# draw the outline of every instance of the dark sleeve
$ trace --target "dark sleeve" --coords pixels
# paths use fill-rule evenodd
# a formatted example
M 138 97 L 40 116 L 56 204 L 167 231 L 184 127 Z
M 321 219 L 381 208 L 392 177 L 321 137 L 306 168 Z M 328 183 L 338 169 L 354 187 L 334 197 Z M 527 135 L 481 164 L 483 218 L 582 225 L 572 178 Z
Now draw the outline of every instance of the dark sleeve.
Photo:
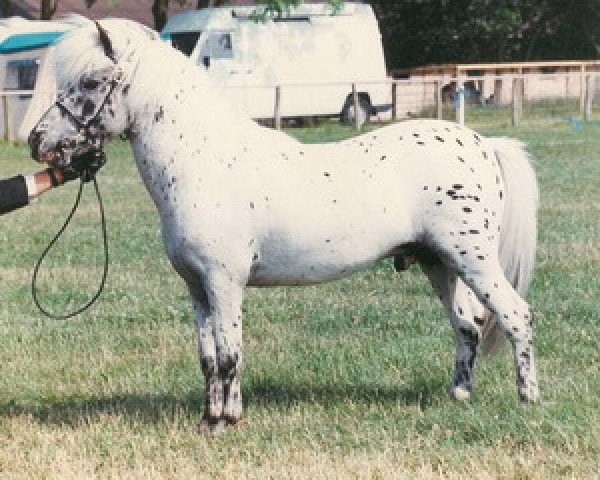
M 0 214 L 3 214 L 24 206 L 29 203 L 28 194 L 25 179 L 22 175 L 19 175 L 11 178 L 0 180 Z

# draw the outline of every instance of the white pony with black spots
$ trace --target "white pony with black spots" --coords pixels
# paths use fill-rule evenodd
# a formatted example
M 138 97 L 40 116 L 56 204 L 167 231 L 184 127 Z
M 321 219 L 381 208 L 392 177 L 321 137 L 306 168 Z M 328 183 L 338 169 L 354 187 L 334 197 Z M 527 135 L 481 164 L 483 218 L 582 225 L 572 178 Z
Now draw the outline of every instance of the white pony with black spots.
M 259 126 L 226 104 L 205 73 L 179 52 L 158 39 L 156 33 L 131 21 L 112 19 L 95 26 L 91 21 L 67 35 L 55 48 L 55 68 L 62 94 L 30 134 L 32 156 L 43 161 L 68 163 L 69 153 L 84 151 L 114 135 L 128 134 L 143 182 L 159 211 L 165 248 L 172 265 L 188 286 L 198 330 L 200 365 L 206 381 L 206 405 L 202 425 L 217 430 L 242 418 L 240 379 L 242 362 L 242 299 L 245 286 L 306 285 L 342 278 L 387 257 L 414 252 L 448 312 L 456 337 L 456 359 L 450 394 L 457 399 L 467 399 L 472 391 L 474 361 L 485 340 L 496 342 L 500 330 L 513 346 L 518 394 L 523 401 L 536 402 L 539 397 L 532 341 L 531 312 L 523 297 L 531 278 L 535 255 L 537 193 L 536 180 L 523 146 L 515 140 L 486 138 L 465 127 L 449 122 L 429 120 L 404 121 L 339 143 L 304 145 L 283 133 Z

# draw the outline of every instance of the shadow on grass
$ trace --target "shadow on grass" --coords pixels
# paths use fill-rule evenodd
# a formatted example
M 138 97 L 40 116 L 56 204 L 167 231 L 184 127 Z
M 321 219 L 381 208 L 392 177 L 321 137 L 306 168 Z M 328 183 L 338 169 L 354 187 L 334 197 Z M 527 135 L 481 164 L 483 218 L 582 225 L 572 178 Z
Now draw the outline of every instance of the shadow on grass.
M 0 404 L 0 417 L 8 418 L 22 416 L 30 417 L 41 423 L 74 426 L 80 425 L 97 416 L 112 415 L 137 423 L 154 424 L 167 423 L 176 416 L 201 416 L 203 411 L 204 395 L 198 388 L 185 393 L 173 394 L 131 393 L 101 397 L 84 395 L 40 400 L 25 399 L 20 401 L 14 400 Z M 374 384 L 364 385 L 343 383 L 327 385 L 307 385 L 273 380 L 255 381 L 245 388 L 243 392 L 245 403 L 256 407 L 277 408 L 285 408 L 295 405 L 317 403 L 326 407 L 340 404 L 349 400 L 355 404 L 368 406 L 372 404 L 418 406 L 423 410 L 433 405 L 446 396 L 446 386 L 434 377 L 426 379 L 415 377 L 411 384 L 400 387 L 379 387 Z

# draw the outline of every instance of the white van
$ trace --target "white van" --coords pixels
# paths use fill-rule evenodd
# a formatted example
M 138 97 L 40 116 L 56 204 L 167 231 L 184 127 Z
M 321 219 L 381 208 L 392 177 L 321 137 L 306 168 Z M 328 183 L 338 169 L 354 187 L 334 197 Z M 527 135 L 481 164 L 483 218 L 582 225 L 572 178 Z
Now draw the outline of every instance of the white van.
M 0 135 L 9 140 L 19 139 L 25 140 L 34 124 L 55 99 L 56 87 L 53 75 L 44 73 L 48 67 L 46 60 L 48 52 L 53 48 L 53 44 L 67 31 L 75 27 L 68 19 L 61 21 L 32 21 L 17 17 L 11 17 L 6 19 L 0 19 L 0 87 L 3 112 L 0 115 Z
M 391 107 L 391 89 L 385 83 L 387 75 L 378 23 L 370 6 L 365 4 L 344 2 L 342 9 L 333 16 L 328 4 L 302 4 L 287 15 L 262 21 L 256 19 L 257 7 L 216 7 L 185 12 L 171 16 L 161 33 L 161 37 L 193 59 L 199 67 L 207 70 L 216 84 L 222 86 L 224 94 L 255 119 L 274 117 L 275 87 L 280 85 L 280 117 L 329 116 L 342 116 L 346 121 L 354 117 L 351 85 L 356 82 L 359 95 L 359 121 Z

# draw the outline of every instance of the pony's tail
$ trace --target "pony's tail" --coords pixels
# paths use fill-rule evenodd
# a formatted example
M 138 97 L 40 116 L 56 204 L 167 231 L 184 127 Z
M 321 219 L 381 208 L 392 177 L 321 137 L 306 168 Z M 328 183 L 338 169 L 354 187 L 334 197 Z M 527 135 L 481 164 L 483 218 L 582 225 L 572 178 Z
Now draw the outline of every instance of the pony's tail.
M 538 191 L 536 178 L 523 142 L 506 138 L 488 138 L 495 153 L 503 173 L 506 203 L 501 225 L 499 255 L 500 263 L 507 279 L 519 294 L 524 298 L 531 281 L 535 260 L 537 237 L 537 219 Z M 482 349 L 484 353 L 493 353 L 498 351 L 504 342 L 505 336 L 499 327 L 499 323 L 493 314 L 489 313 L 486 317 L 482 334 Z

